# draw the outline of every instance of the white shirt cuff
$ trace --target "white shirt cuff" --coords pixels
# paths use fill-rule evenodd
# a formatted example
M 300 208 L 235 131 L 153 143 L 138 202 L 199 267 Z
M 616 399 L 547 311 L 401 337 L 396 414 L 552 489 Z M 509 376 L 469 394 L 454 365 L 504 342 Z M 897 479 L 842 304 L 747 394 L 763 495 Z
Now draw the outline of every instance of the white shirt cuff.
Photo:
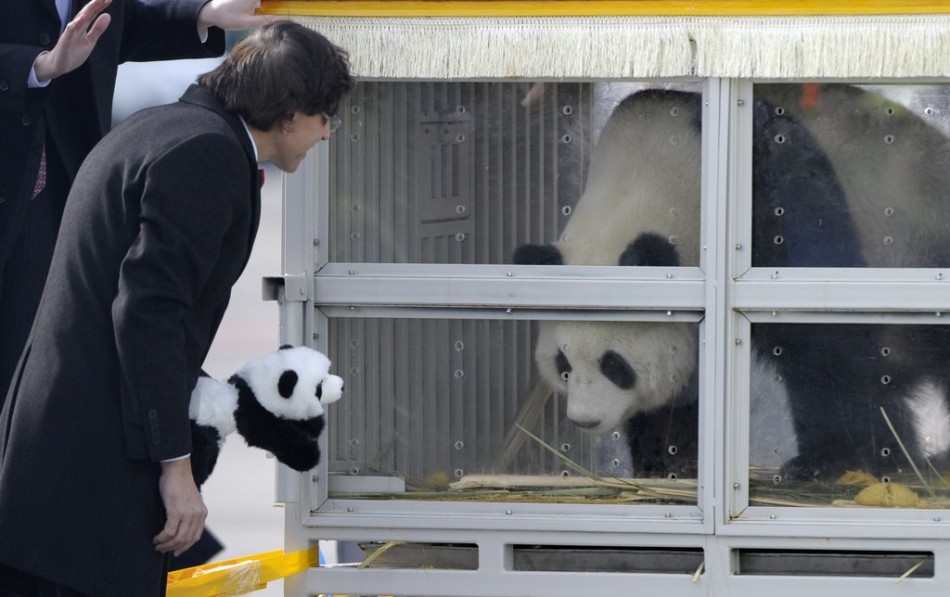
M 190 457 L 190 453 L 179 457 L 162 460 L 161 462 L 165 463 L 168 462 L 173 462 L 185 459 Z
M 48 86 L 51 80 L 39 81 L 36 76 L 35 69 L 35 60 L 34 65 L 31 69 L 29 75 L 27 83 L 29 88 L 42 88 Z M 48 53 L 49 52 L 42 52 L 37 56 Z

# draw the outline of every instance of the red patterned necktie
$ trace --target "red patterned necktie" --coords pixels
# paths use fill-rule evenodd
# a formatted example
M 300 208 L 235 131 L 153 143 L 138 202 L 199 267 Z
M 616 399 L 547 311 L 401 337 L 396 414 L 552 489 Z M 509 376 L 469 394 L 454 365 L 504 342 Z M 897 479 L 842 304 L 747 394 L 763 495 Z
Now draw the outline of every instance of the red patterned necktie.
M 41 160 L 37 176 L 33 193 L 31 198 L 35 198 L 42 192 L 46 185 L 47 179 L 47 161 L 46 159 L 45 144 L 41 154 Z

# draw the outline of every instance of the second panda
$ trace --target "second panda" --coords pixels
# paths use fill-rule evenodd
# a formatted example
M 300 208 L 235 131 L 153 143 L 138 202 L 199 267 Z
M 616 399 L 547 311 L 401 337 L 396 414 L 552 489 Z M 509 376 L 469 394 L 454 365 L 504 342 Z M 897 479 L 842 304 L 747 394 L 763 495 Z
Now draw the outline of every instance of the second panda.
M 948 139 L 897 103 L 850 86 L 758 85 L 753 115 L 753 265 L 764 267 L 934 267 L 950 265 L 950 243 L 943 242 L 938 225 L 920 226 L 950 193 L 950 168 L 937 166 L 950 155 Z M 879 410 L 886 410 L 912 456 L 925 456 L 907 401 L 924 385 L 942 394 L 949 385 L 950 335 L 937 326 L 831 325 L 820 339 L 811 328 L 784 323 L 752 328 L 757 370 L 773 371 L 789 401 L 798 454 L 784 463 L 782 475 L 802 479 L 833 479 L 849 468 L 884 474 L 907 466 Z M 585 190 L 559 240 L 547 245 L 522 245 L 514 253 L 514 263 L 544 265 L 700 266 L 700 180 L 702 101 L 700 94 L 667 90 L 645 90 L 623 99 L 607 121 L 592 156 Z M 595 434 L 626 427 L 636 475 L 696 474 L 698 329 L 692 323 L 541 322 L 535 354 L 542 379 L 567 398 L 567 418 Z M 880 134 L 887 138 L 880 144 L 869 138 Z M 925 363 L 906 354 L 928 355 Z M 868 180 L 869 173 L 883 176 L 883 181 Z

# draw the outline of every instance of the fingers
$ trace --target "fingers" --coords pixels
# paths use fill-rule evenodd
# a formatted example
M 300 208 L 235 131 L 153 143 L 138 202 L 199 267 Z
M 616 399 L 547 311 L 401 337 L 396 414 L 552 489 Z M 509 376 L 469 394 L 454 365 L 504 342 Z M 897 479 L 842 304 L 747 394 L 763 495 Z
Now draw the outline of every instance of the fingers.
M 92 0 L 79 11 L 74 19 L 70 23 L 70 25 L 74 24 L 79 27 L 81 31 L 85 31 L 94 20 L 98 21 L 97 16 L 110 5 L 112 0 Z
M 165 525 L 160 533 L 153 538 L 153 545 L 157 551 L 162 553 L 173 552 L 176 557 L 186 551 L 199 540 L 203 531 L 207 511 L 202 505 L 200 509 L 187 515 L 169 515 Z

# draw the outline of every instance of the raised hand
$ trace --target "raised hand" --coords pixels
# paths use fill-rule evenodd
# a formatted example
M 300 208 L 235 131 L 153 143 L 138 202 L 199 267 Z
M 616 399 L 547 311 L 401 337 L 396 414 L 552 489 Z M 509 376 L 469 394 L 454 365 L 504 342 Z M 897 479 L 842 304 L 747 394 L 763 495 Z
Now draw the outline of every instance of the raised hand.
M 215 26 L 227 30 L 255 29 L 273 20 L 271 16 L 255 14 L 255 9 L 260 0 L 210 0 L 200 11 L 198 17 L 198 27 L 205 29 L 211 26 Z
M 34 63 L 34 70 L 37 80 L 47 81 L 71 72 L 84 63 L 91 53 L 99 39 L 111 22 L 111 15 L 102 13 L 112 0 L 93 0 L 82 8 L 73 20 L 69 22 L 56 44 L 50 51 L 39 54 Z

